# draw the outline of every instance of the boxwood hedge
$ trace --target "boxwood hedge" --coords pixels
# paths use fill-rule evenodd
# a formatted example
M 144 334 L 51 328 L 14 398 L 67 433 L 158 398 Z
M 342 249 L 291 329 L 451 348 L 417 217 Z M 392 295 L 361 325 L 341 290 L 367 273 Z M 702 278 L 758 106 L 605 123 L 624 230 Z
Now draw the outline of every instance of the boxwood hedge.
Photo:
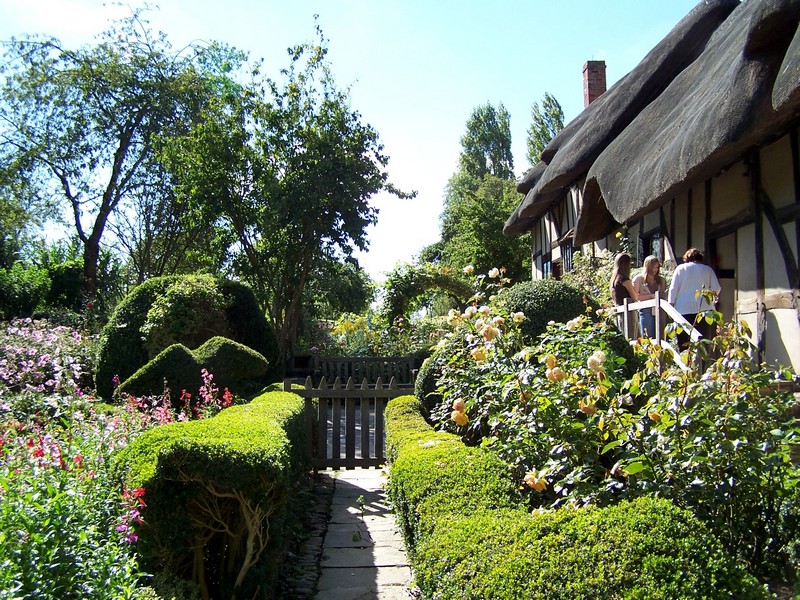
M 116 375 L 122 383 L 152 358 L 149 354 L 143 330 L 148 318 L 148 313 L 157 300 L 166 296 L 173 286 L 180 286 L 188 280 L 202 278 L 204 284 L 215 288 L 224 299 L 226 323 L 224 329 L 229 337 L 235 341 L 251 348 L 265 357 L 270 364 L 272 376 L 280 368 L 276 335 L 259 306 L 251 289 L 241 282 L 232 281 L 219 277 L 189 275 L 153 278 L 136 287 L 116 308 L 100 335 L 95 381 L 96 389 L 99 396 L 107 400 L 112 398 L 114 387 L 113 380 Z M 205 337 L 198 343 L 196 335 L 190 340 L 175 339 L 175 343 L 183 343 L 193 348 L 216 335 L 210 328 Z M 195 316 L 199 319 L 204 318 L 201 314 Z
M 303 402 L 295 393 L 269 392 L 247 404 L 227 408 L 211 419 L 167 424 L 145 432 L 115 457 L 115 465 L 127 489 L 144 489 L 143 521 L 137 526 L 139 546 L 148 569 L 195 581 L 212 597 L 230 597 L 234 589 L 244 592 L 242 597 L 261 597 L 275 586 L 283 548 L 296 516 L 293 499 L 305 468 Z M 259 587 L 262 595 L 253 595 Z
M 162 394 L 165 383 L 169 388 L 173 405 L 180 399 L 181 391 L 185 389 L 194 395 L 203 383 L 201 372 L 203 368 L 214 376 L 214 382 L 221 393 L 225 388 L 240 396 L 247 396 L 262 389 L 268 381 L 269 364 L 265 358 L 250 348 L 226 338 L 213 337 L 194 351 L 181 344 L 174 344 L 163 351 L 128 378 L 115 390 L 114 397 L 126 394 L 135 396 L 158 395 Z
M 718 540 L 693 516 L 666 500 L 647 497 L 605 508 L 560 509 L 532 515 L 520 505 L 507 467 L 486 449 L 465 447 L 455 436 L 435 431 L 422 419 L 418 399 L 408 396 L 392 400 L 387 408 L 387 455 L 390 459 L 389 495 L 403 527 L 416 579 L 424 598 L 517 599 L 526 598 L 546 600 L 584 598 L 624 599 L 769 598 L 767 591 L 733 558 L 725 554 Z

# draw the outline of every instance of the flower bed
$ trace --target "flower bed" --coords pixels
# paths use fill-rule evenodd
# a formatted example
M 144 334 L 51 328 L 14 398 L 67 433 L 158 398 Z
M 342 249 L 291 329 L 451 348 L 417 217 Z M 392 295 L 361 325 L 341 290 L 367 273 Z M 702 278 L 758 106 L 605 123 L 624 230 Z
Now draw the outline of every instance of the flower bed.
M 387 440 L 390 469 L 389 496 L 402 523 L 418 586 L 427 598 L 531 598 L 544 599 L 589 598 L 763 598 L 770 597 L 699 521 L 667 500 L 645 498 L 608 508 L 557 509 L 530 514 L 524 505 L 516 503 L 518 489 L 509 484 L 508 467 L 489 451 L 466 447 L 453 435 L 435 431 L 421 418 L 418 400 L 408 395 L 391 401 L 387 410 Z

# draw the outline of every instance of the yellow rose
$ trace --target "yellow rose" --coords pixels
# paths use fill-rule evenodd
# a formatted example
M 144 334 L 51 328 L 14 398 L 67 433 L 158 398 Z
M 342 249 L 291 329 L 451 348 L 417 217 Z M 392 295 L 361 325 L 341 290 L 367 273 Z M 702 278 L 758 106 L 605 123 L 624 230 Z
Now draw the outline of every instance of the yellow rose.
M 481 362 L 486 360 L 488 355 L 487 356 L 487 351 L 484 346 L 480 346 L 472 350 L 471 355 L 477 362 Z
M 472 265 L 468 265 L 463 268 L 463 272 L 468 275 L 472 275 L 474 272 L 474 266 Z
M 513 322 L 517 323 L 521 323 L 525 318 L 525 317 L 524 313 L 520 312 L 517 312 L 513 313 L 512 318 Z
M 464 398 L 458 398 L 453 401 L 452 407 L 454 411 L 464 412 L 465 408 L 465 403 L 463 399 Z
M 492 341 L 500 335 L 500 330 L 492 325 L 487 325 L 489 326 L 484 327 L 481 333 L 485 340 Z
M 547 356 L 546 361 L 546 367 L 549 369 L 553 369 L 556 365 L 556 357 L 552 354 Z
M 451 418 L 457 426 L 465 426 L 469 420 L 466 414 L 462 411 L 453 410 L 451 414 Z
M 531 471 L 525 474 L 523 481 L 526 485 L 535 490 L 540 492 L 544 491 L 547 487 L 547 481 L 543 477 L 539 477 L 536 472 Z

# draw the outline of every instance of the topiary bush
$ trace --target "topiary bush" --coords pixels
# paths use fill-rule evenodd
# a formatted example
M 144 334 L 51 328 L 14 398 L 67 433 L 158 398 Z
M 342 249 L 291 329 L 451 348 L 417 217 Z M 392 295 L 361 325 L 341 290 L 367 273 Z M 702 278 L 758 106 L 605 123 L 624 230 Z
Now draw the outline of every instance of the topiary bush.
M 509 313 L 523 312 L 525 319 L 519 327 L 526 343 L 533 344 L 537 337 L 545 331 L 548 322 L 564 323 L 582 314 L 586 314 L 588 307 L 593 312 L 600 307 L 595 300 L 579 289 L 554 279 L 519 282 L 507 289 L 503 296 L 503 304 Z
M 295 394 L 271 391 L 246 404 L 225 409 L 213 418 L 197 421 L 173 423 L 148 430 L 115 456 L 116 471 L 128 489 L 136 490 L 143 502 L 141 522 L 135 526 L 139 539 L 137 547 L 149 572 L 165 570 L 168 575 L 194 580 L 203 592 L 203 597 L 268 597 L 275 588 L 281 559 L 287 538 L 296 524 L 290 516 L 296 513 L 291 506 L 305 468 L 303 400 Z
M 183 390 L 198 390 L 204 383 L 201 373 L 203 368 L 213 375 L 215 385 L 221 390 L 226 388 L 236 395 L 244 396 L 261 389 L 267 383 L 266 378 L 269 368 L 266 359 L 252 349 L 228 339 L 220 337 L 213 337 L 193 352 L 182 344 L 174 344 L 163 351 L 126 380 L 113 393 L 117 399 L 124 394 L 135 396 L 159 395 L 169 387 L 172 405 L 176 406 L 182 395 Z
M 405 396 L 390 401 L 386 410 L 387 435 L 386 444 L 391 467 L 388 495 L 398 516 L 406 540 L 412 548 L 438 523 L 447 521 L 467 506 L 471 512 L 518 506 L 520 499 L 519 490 L 512 479 L 509 467 L 499 459 L 495 453 L 479 448 L 465 446 L 455 435 L 436 431 L 421 417 L 419 400 L 412 396 Z
M 532 513 L 519 502 L 519 489 L 511 484 L 510 469 L 489 450 L 464 446 L 454 435 L 436 431 L 422 418 L 418 399 L 408 396 L 391 400 L 386 410 L 387 456 L 390 461 L 389 497 L 400 520 L 418 585 L 424 597 L 437 598 L 570 600 L 574 598 L 685 599 L 770 598 L 768 593 L 696 518 L 666 500 L 647 497 L 605 508 L 563 508 Z
M 217 336 L 228 337 L 228 324 L 224 314 L 228 300 L 221 290 L 217 279 L 209 275 L 198 275 L 178 279 L 156 298 L 149 308 L 145 322 L 141 328 L 148 354 L 151 359 L 168 347 L 174 344 L 183 344 L 190 348 L 196 348 L 211 337 Z
M 422 540 L 413 553 L 415 580 L 425 597 L 436 598 L 570 600 L 576 598 L 641 599 L 764 599 L 772 597 L 734 558 L 727 554 L 709 531 L 687 511 L 679 509 L 667 500 L 643 498 L 606 508 L 561 509 L 533 515 L 517 510 L 478 512 L 467 507 L 437 527 L 434 534 Z
M 258 305 L 252 290 L 242 283 L 208 276 L 172 276 L 151 279 L 136 287 L 117 307 L 100 334 L 95 383 L 98 395 L 106 400 L 112 397 L 116 378 L 122 383 L 155 356 L 148 351 L 148 337 L 152 342 L 152 351 L 169 339 L 194 349 L 209 339 L 218 331 L 225 331 L 231 339 L 256 351 L 266 359 L 271 367 L 267 378 L 275 376 L 281 367 L 279 363 L 277 338 Z M 180 328 L 175 329 L 165 315 L 175 315 L 187 328 L 188 333 L 185 339 L 181 337 Z M 223 312 L 205 312 L 203 306 L 214 303 L 222 297 Z M 206 327 L 201 324 L 210 319 L 220 321 L 212 327 Z M 192 291 L 201 297 L 195 301 Z M 163 298 L 171 299 L 168 304 Z

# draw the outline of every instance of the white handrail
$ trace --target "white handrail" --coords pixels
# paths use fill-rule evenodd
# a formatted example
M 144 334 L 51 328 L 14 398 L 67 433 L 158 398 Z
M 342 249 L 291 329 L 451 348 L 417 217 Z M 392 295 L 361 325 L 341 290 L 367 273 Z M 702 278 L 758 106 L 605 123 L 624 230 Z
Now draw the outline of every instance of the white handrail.
M 682 325 L 689 334 L 692 341 L 699 341 L 703 335 L 690 323 L 668 302 L 662 300 L 657 294 L 653 299 L 630 303 L 628 298 L 624 299 L 624 305 L 610 307 L 609 311 L 613 314 L 624 313 L 625 317 L 623 321 L 624 335 L 629 338 L 627 314 L 631 311 L 637 311 L 642 309 L 655 308 L 655 343 L 665 349 L 670 351 L 676 364 L 684 371 L 690 370 L 688 366 L 683 362 L 678 351 L 670 344 L 662 338 L 661 309 L 671 317 L 676 324 Z
M 613 306 L 608 309 L 612 314 L 624 313 L 626 318 L 623 323 L 626 337 L 629 337 L 627 316 L 630 311 L 636 311 L 648 308 L 655 308 L 655 339 L 657 344 L 661 345 L 662 340 L 661 309 L 668 314 L 676 324 L 682 325 L 689 334 L 692 341 L 699 341 L 703 335 L 690 323 L 668 302 L 662 300 L 658 294 L 652 299 L 630 303 L 628 298 L 625 299 L 623 305 Z

